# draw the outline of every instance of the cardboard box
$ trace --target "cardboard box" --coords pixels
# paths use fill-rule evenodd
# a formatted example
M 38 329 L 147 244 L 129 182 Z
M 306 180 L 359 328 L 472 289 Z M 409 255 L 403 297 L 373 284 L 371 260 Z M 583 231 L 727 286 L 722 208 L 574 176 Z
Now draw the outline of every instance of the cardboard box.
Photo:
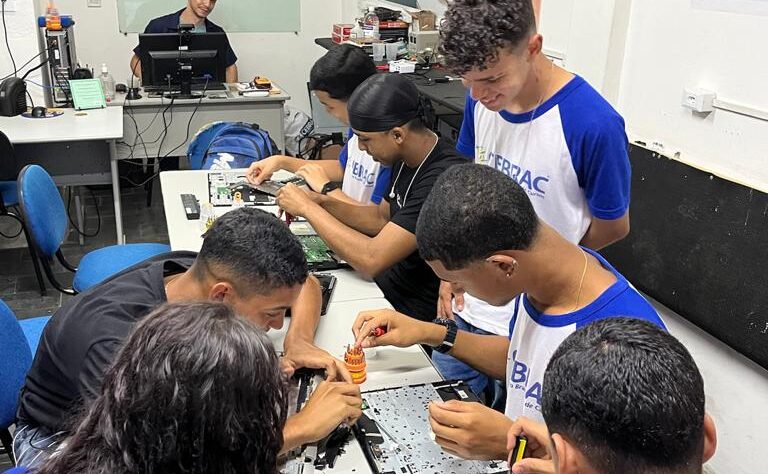
M 350 39 L 351 30 L 354 28 L 354 24 L 334 24 L 332 30 L 332 38 L 335 43 L 340 44 Z
M 435 31 L 437 28 L 437 17 L 432 11 L 423 10 L 416 12 L 410 14 L 413 20 L 411 26 L 412 32 L 431 31 Z

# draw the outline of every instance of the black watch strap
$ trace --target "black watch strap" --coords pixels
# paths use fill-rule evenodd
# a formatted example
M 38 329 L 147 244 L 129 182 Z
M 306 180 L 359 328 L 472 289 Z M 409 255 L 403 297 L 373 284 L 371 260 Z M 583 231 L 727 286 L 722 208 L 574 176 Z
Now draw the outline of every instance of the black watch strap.
M 338 182 L 328 181 L 323 187 L 321 191 L 321 194 L 326 195 L 330 192 L 332 191 L 340 188 L 340 184 Z
M 450 319 L 437 318 L 432 322 L 446 327 L 447 331 L 444 339 L 440 345 L 433 347 L 437 352 L 443 353 L 447 353 L 453 348 L 457 334 L 458 330 L 456 323 Z

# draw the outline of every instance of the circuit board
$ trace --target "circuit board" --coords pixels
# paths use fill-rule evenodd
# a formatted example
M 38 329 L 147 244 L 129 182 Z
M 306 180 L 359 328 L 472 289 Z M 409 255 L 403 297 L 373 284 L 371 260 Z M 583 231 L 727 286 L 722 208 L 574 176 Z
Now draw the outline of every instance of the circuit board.
M 432 401 L 448 400 L 479 401 L 467 384 L 459 381 L 448 381 L 367 392 L 363 393 L 363 416 L 358 423 L 355 430 L 374 474 L 437 474 L 454 473 L 495 474 L 509 472 L 505 461 L 474 461 L 464 460 L 447 453 L 430 437 L 431 429 L 428 417 L 428 404 Z
M 256 189 L 248 183 L 246 176 L 246 170 L 231 170 L 233 171 L 212 172 L 208 174 L 209 192 L 210 203 L 215 206 L 232 206 L 237 204 L 248 205 L 275 205 L 275 201 L 274 196 Z
M 343 263 L 338 260 L 322 238 L 316 235 L 298 235 L 297 237 L 301 243 L 308 265 L 311 270 L 327 270 L 336 269 L 342 267 Z

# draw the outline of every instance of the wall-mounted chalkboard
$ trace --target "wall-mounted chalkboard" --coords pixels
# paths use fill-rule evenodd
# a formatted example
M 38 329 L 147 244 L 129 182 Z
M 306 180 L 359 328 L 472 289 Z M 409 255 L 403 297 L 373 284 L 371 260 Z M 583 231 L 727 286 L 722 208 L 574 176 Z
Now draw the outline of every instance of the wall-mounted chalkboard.
M 666 158 L 634 144 L 630 153 L 633 174 L 630 235 L 624 240 L 605 249 L 604 256 L 638 288 L 732 347 L 768 369 L 768 194 L 717 177 L 680 162 Z

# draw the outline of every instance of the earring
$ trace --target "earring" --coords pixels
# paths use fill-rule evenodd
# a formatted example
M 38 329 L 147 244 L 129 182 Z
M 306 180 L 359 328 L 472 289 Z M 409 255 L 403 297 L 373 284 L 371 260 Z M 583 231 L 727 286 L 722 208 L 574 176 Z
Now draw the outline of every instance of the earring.
M 511 272 L 507 272 L 506 275 L 507 278 L 511 278 L 513 272 L 516 271 L 518 264 L 516 260 L 512 260 L 512 262 L 511 263 L 513 268 Z

